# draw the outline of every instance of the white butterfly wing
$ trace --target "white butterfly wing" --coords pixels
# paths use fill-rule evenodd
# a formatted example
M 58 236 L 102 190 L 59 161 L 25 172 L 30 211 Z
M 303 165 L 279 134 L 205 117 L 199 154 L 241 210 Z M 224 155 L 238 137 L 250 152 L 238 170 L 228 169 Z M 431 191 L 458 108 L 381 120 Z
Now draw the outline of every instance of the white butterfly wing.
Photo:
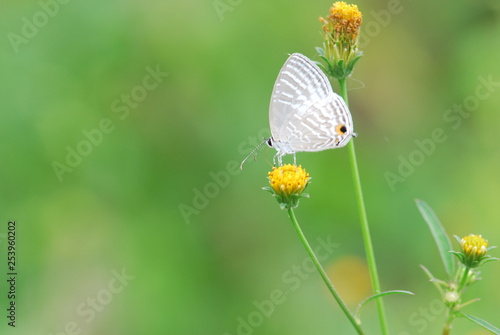
M 295 152 L 299 152 L 303 151 L 312 152 L 341 147 L 347 144 L 353 133 L 353 125 L 351 116 L 345 103 L 340 96 L 332 92 L 332 94 L 326 99 L 316 102 L 311 106 L 302 114 L 295 114 L 287 120 L 283 130 L 284 136 L 281 141 L 287 143 L 287 146 Z
M 281 70 L 275 83 L 271 99 L 269 114 L 270 127 L 273 138 L 278 141 L 283 141 L 283 136 L 287 135 L 285 128 L 288 120 L 296 114 L 304 114 L 313 103 L 325 99 L 333 92 L 327 78 L 320 69 L 305 56 L 298 53 L 293 53 L 286 61 Z
M 270 107 L 270 126 L 273 139 L 278 145 L 283 144 L 287 152 L 310 151 L 319 151 L 346 145 L 353 134 L 353 125 L 351 115 L 343 99 L 338 95 L 334 93 L 326 76 L 314 63 L 304 56 L 296 53 L 291 55 L 285 63 L 279 74 L 273 90 Z

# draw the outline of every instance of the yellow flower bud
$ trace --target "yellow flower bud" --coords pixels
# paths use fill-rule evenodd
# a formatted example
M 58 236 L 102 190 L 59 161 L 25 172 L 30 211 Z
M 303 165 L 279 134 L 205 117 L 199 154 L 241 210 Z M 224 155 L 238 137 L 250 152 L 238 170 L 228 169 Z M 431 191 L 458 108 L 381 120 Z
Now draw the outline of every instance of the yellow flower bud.
M 481 235 L 475 235 L 471 234 L 461 239 L 461 246 L 462 250 L 467 257 L 472 257 L 479 258 L 485 255 L 487 251 L 488 241 L 484 239 Z
M 464 265 L 469 268 L 475 268 L 485 263 L 491 261 L 495 261 L 499 258 L 494 258 L 488 255 L 486 255 L 488 251 L 497 247 L 488 247 L 488 241 L 480 235 L 471 234 L 460 239 L 459 237 L 455 236 L 461 247 L 461 252 L 451 251 L 460 261 Z
M 268 174 L 269 183 L 271 187 L 267 189 L 276 196 L 279 203 L 282 208 L 295 208 L 298 204 L 298 200 L 307 186 L 310 179 L 308 173 L 302 167 L 289 164 L 287 164 L 276 168 L 275 166 Z

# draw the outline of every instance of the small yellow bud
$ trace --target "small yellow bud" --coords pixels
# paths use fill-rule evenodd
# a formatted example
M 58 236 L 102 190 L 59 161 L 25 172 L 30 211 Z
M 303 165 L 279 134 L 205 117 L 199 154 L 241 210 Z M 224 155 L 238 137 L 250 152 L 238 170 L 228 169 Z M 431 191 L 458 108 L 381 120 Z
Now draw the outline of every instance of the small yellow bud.
M 268 174 L 268 177 L 271 188 L 266 189 L 273 193 L 277 198 L 282 208 L 293 208 L 297 206 L 300 196 L 307 186 L 310 179 L 308 173 L 302 167 L 288 164 L 276 168 L 275 166 Z
M 485 256 L 487 252 L 488 242 L 480 235 L 471 234 L 464 237 L 460 240 L 460 244 L 462 251 L 462 255 L 461 260 L 463 264 L 470 268 L 476 267 L 480 265 L 482 260 L 489 256 Z
M 272 171 L 268 173 L 268 175 L 271 187 L 278 193 L 288 196 L 292 194 L 297 194 L 301 193 L 304 189 L 307 183 L 309 176 L 304 169 L 300 166 L 295 166 L 290 164 L 286 164 L 277 168 L 273 167 Z
M 480 258 L 486 254 L 488 245 L 488 241 L 484 239 L 481 235 L 475 235 L 471 234 L 461 239 L 461 243 L 462 250 L 466 256 L 472 256 L 470 257 Z

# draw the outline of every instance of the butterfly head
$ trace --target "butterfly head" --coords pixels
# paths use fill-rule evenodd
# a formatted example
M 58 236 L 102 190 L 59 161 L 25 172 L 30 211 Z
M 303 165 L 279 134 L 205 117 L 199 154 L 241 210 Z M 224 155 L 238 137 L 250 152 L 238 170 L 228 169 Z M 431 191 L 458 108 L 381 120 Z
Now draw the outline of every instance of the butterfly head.
M 265 142 L 268 146 L 272 148 L 273 146 L 274 141 L 272 137 L 269 137 L 269 138 L 265 140 Z

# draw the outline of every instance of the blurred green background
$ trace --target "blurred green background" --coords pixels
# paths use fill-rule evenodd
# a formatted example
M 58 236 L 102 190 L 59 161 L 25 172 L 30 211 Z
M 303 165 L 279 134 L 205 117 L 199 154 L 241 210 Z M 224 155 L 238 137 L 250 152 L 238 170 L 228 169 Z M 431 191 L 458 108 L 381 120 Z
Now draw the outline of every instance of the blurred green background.
M 21 334 L 355 334 L 315 272 L 304 271 L 305 252 L 286 215 L 269 194 L 262 191 L 275 150 L 265 148 L 240 171 L 235 168 L 252 147 L 268 134 L 268 106 L 274 81 L 289 53 L 300 52 L 318 61 L 314 48 L 322 43 L 318 17 L 327 15 L 331 1 L 251 1 L 247 0 L 167 1 L 3 1 L 1 6 L 0 103 L 1 168 L 0 235 L 4 255 L 8 220 L 17 220 L 18 271 L 16 331 Z M 433 207 L 450 235 L 482 234 L 493 245 L 500 245 L 500 153 L 498 135 L 500 119 L 500 4 L 497 0 L 431 1 L 364 1 L 356 3 L 365 16 L 361 44 L 364 54 L 348 83 L 350 106 L 359 138 L 354 139 L 383 290 L 404 289 L 416 292 L 416 297 L 394 296 L 385 300 L 392 335 L 438 334 L 445 315 L 437 293 L 418 266 L 423 263 L 439 278 L 445 275 L 429 230 L 415 207 L 414 198 L 422 198 Z M 313 246 L 330 239 L 336 246 L 321 260 L 352 308 L 370 292 L 347 153 L 346 149 L 297 154 L 298 161 L 311 174 L 310 199 L 303 199 L 296 213 Z M 483 267 L 484 280 L 472 287 L 467 297 L 483 299 L 465 310 L 499 325 L 500 265 L 493 263 Z M 7 326 L 6 256 L 2 256 L 0 278 L 1 334 L 15 331 Z M 368 334 L 379 334 L 374 305 L 363 312 Z M 457 319 L 453 334 L 486 334 L 467 321 Z M 269 317 L 258 311 L 277 292 L 286 292 Z M 423 155 L 417 144 L 431 137 L 436 128 L 445 140 L 428 146 Z M 415 162 L 395 183 L 387 180 L 409 159 Z M 465 104 L 463 115 L 457 111 Z

